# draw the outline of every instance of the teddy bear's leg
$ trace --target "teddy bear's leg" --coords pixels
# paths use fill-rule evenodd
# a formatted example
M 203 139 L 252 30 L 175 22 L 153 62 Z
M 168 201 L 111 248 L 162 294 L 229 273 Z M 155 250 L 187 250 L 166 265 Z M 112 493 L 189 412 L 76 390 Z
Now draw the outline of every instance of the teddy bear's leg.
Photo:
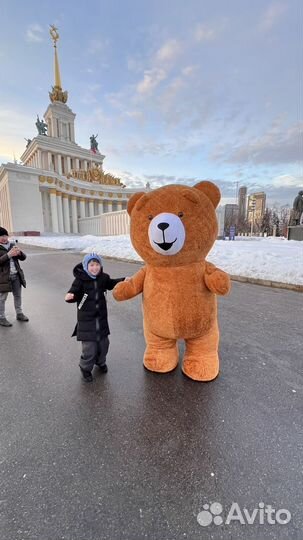
M 167 339 L 154 334 L 145 328 L 144 333 L 147 347 L 145 351 L 143 364 L 148 370 L 161 373 L 166 373 L 175 369 L 178 364 L 178 356 L 179 358 L 177 341 L 173 339 Z
M 217 322 L 206 335 L 201 337 L 186 340 L 186 350 L 182 370 L 185 375 L 194 380 L 205 382 L 210 381 L 216 378 L 219 372 L 219 358 L 218 354 L 219 334 Z

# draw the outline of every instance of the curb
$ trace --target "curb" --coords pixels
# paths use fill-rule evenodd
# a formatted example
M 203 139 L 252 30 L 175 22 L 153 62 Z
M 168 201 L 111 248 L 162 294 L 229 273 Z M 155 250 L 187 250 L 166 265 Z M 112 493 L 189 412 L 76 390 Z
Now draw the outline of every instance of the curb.
M 230 275 L 231 280 L 244 283 L 248 283 L 258 285 L 275 288 L 282 289 L 290 290 L 303 293 L 303 285 L 292 284 L 274 281 L 256 278 L 245 277 L 245 276 Z

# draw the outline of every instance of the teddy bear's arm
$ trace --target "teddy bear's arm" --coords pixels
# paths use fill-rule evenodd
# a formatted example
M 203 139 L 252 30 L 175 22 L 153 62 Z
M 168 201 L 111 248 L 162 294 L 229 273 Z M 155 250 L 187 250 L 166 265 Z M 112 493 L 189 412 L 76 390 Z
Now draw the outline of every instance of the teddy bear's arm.
M 219 295 L 225 295 L 229 293 L 231 287 L 230 278 L 228 274 L 221 270 L 211 263 L 207 262 L 206 261 L 204 280 L 207 288 L 212 292 Z
M 119 283 L 114 287 L 113 291 L 113 295 L 116 300 L 119 301 L 127 300 L 134 297 L 139 294 L 143 292 L 143 286 L 146 272 L 146 268 L 144 267 L 141 269 L 129 279 Z

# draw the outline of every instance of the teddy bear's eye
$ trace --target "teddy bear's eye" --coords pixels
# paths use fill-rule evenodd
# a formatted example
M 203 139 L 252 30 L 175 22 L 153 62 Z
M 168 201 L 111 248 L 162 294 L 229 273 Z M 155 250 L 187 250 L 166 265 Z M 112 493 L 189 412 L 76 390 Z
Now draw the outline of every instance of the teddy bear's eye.
M 149 215 L 148 218 L 150 221 L 154 218 L 153 217 L 152 215 Z
M 184 214 L 182 213 L 184 212 L 179 212 L 178 215 L 181 219 L 182 218 Z

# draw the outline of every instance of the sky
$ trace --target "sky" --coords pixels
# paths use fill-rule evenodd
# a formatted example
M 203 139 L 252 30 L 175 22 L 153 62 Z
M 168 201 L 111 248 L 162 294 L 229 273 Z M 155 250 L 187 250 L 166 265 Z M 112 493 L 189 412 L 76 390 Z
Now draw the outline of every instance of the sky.
M 42 117 L 49 104 L 48 93 L 54 83 L 53 49 L 48 26 L 55 23 L 60 33 L 58 48 L 62 86 L 69 94 L 68 105 L 76 115 L 76 143 L 89 149 L 89 135 L 98 134 L 99 150 L 106 156 L 103 169 L 121 177 L 128 187 L 140 188 L 148 182 L 154 188 L 171 183 L 193 184 L 205 178 L 214 181 L 221 189 L 223 202 L 236 202 L 237 188 L 246 184 L 249 192 L 266 191 L 268 204 L 291 204 L 299 189 L 303 188 L 303 3 L 299 0 L 145 0 L 72 1 L 1 0 L 0 64 L 1 73 L 0 96 L 0 163 L 19 159 L 25 148 L 25 138 L 32 138 L 37 134 L 35 123 L 37 114 Z

